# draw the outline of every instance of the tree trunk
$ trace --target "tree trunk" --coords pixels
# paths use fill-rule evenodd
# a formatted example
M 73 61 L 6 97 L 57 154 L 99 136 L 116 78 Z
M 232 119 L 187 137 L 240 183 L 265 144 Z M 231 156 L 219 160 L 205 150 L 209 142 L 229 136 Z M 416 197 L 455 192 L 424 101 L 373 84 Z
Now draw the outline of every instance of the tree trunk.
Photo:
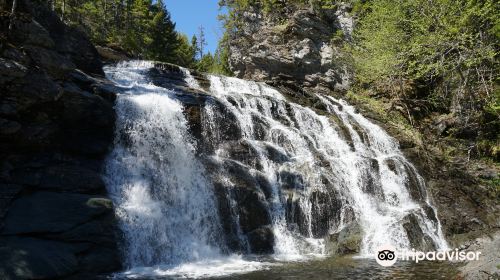
M 12 30 L 14 21 L 15 13 L 17 8 L 18 0 L 13 0 L 11 13 L 10 18 L 9 27 L 9 31 Z

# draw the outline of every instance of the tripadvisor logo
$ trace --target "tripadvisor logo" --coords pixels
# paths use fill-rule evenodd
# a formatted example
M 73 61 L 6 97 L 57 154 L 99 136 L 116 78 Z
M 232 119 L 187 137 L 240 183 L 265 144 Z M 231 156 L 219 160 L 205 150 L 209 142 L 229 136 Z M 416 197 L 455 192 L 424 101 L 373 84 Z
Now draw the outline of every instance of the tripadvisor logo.
M 459 251 L 458 249 L 446 251 L 429 251 L 427 252 L 417 251 L 414 249 L 410 250 L 406 250 L 397 251 L 393 246 L 389 244 L 385 244 L 377 248 L 375 252 L 375 258 L 378 264 L 385 267 L 394 265 L 398 259 L 405 261 L 414 261 L 415 263 L 426 260 L 429 261 L 467 261 L 479 260 L 480 251 Z

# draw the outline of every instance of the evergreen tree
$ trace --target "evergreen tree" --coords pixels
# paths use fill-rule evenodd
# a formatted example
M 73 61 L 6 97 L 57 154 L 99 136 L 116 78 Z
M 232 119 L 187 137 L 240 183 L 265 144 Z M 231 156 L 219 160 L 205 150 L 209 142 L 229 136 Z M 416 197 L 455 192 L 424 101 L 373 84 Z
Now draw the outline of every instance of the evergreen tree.
M 198 71 L 205 72 L 211 72 L 212 69 L 215 62 L 214 58 L 210 52 L 209 52 L 203 56 L 198 62 L 196 66 L 196 68 Z
M 200 50 L 199 51 L 198 41 L 196 35 L 193 35 L 191 41 L 191 45 L 194 50 L 195 54 L 195 59 L 198 59 L 198 55 Z
M 151 41 L 148 46 L 148 55 L 147 57 L 151 59 L 169 62 L 175 62 L 176 50 L 179 46 L 178 36 L 175 30 L 175 23 L 172 22 L 170 14 L 165 7 L 162 0 L 158 0 L 155 6 L 155 13 L 150 25 L 149 33 L 151 37 Z
M 192 43 L 191 45 L 188 39 L 188 38 L 185 34 L 177 34 L 179 45 L 176 50 L 176 54 L 175 63 L 179 65 L 184 67 L 191 68 L 195 67 L 196 55 L 196 51 Z

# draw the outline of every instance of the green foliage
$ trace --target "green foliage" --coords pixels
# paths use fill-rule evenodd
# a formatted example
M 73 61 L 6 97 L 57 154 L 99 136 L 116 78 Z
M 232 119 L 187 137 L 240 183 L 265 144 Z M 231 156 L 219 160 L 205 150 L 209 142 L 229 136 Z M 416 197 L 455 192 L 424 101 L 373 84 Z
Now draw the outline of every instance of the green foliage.
M 499 159 L 500 152 L 499 140 L 500 120 L 500 106 L 498 94 L 499 71 L 500 3 L 494 0 L 407 0 L 403 1 L 383 0 L 371 0 L 354 2 L 353 11 L 357 14 L 358 22 L 354 34 L 354 42 L 348 49 L 354 61 L 357 84 L 363 88 L 371 88 L 387 93 L 389 97 L 410 107 L 417 105 L 426 112 L 437 112 L 454 116 L 459 122 L 450 132 L 458 137 L 472 137 L 459 135 L 471 135 L 470 130 L 475 132 L 476 147 L 480 154 Z
M 227 43 L 227 41 L 223 38 L 220 43 L 214 55 L 210 53 L 206 54 L 197 62 L 195 67 L 198 71 L 224 75 L 231 76 L 232 74 L 229 68 L 228 60 L 229 58 L 229 53 Z
M 189 57 L 192 53 L 191 46 L 186 38 L 175 31 L 175 25 L 172 21 L 170 15 L 162 0 L 56 0 L 54 4 L 54 9 L 67 24 L 72 25 L 85 31 L 94 43 L 118 47 L 138 57 L 146 59 L 175 63 L 188 67 L 193 64 L 194 57 Z
M 355 47 L 352 52 L 356 60 L 357 76 L 361 82 L 371 82 L 382 79 L 393 79 L 399 77 L 430 82 L 434 81 L 440 77 L 455 75 L 463 76 L 463 79 L 479 81 L 483 78 L 492 79 L 492 70 L 498 67 L 496 57 L 498 53 L 498 34 L 499 16 L 498 4 L 493 0 L 478 1 L 474 0 L 435 0 L 431 1 L 421 0 L 394 1 L 389 0 L 373 0 L 364 5 L 358 27 L 355 33 Z M 492 85 L 484 85 L 486 91 Z
M 177 40 L 179 43 L 175 51 L 176 57 L 175 61 L 179 65 L 189 68 L 194 68 L 196 62 L 195 58 L 196 54 L 196 41 L 190 43 L 186 35 L 184 34 L 178 34 L 177 36 Z
M 183 38 L 180 38 L 175 30 L 175 25 L 172 21 L 169 13 L 165 8 L 162 1 L 158 0 L 153 10 L 154 15 L 150 23 L 149 29 L 150 37 L 150 41 L 147 45 L 147 50 L 148 52 L 147 57 L 150 59 L 162 61 L 168 61 L 177 62 L 175 58 L 176 58 L 177 51 Z M 185 42 L 187 44 L 187 37 Z

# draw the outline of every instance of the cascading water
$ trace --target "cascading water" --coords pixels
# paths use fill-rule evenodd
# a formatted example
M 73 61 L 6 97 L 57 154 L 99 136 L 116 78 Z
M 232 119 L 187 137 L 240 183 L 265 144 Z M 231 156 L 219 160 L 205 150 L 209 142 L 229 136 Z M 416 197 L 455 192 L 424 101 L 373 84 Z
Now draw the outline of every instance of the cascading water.
M 107 185 L 117 204 L 119 214 L 122 219 L 122 228 L 127 237 L 125 247 L 128 264 L 132 266 L 148 266 L 160 263 L 176 263 L 218 256 L 224 249 L 219 239 L 220 231 L 214 196 L 210 183 L 205 179 L 203 166 L 196 160 L 191 137 L 187 133 L 187 124 L 184 117 L 181 104 L 173 99 L 171 91 L 148 84 L 140 70 L 149 68 L 147 64 L 124 64 L 107 73 L 114 81 L 124 81 L 121 85 L 129 87 L 125 93 L 119 96 L 116 103 L 117 123 L 117 135 L 114 149 L 109 158 L 106 170 Z
M 105 69 L 108 77 L 124 88 L 116 103 L 117 120 L 115 146 L 108 159 L 105 176 L 108 189 L 115 203 L 124 236 L 124 251 L 128 267 L 140 274 L 145 270 L 149 273 L 178 274 L 193 277 L 258 269 L 262 264 L 230 254 L 262 253 L 271 252 L 276 260 L 299 260 L 327 254 L 325 239 L 354 224 L 360 225 L 363 236 L 360 246 L 360 255 L 369 256 L 380 245 L 388 243 L 400 248 L 413 247 L 447 249 L 440 226 L 425 190 L 425 183 L 414 167 L 405 159 L 396 142 L 379 127 L 369 121 L 343 101 L 327 96 L 317 96 L 327 109 L 321 112 L 290 102 L 279 92 L 265 84 L 218 76 L 207 76 L 211 88 L 204 90 L 187 69 L 180 69 L 187 88 L 207 92 L 196 113 L 189 117 L 179 96 L 196 94 L 155 86 L 147 77 L 154 64 L 146 62 L 129 62 Z M 198 121 L 201 130 L 197 140 L 191 134 L 193 118 Z
M 337 100 L 332 97 L 319 97 L 327 105 L 328 111 L 340 117 L 343 123 L 347 127 L 354 146 L 354 156 L 348 157 L 358 169 L 372 173 L 370 177 L 379 179 L 379 183 L 374 185 L 379 189 L 372 190 L 379 195 L 370 195 L 370 192 L 363 192 L 363 178 L 356 178 L 349 189 L 356 201 L 355 205 L 364 230 L 361 254 L 367 255 L 374 252 L 377 247 L 384 244 L 393 244 L 398 248 L 410 248 L 412 245 L 401 222 L 408 214 L 417 216 L 418 225 L 423 231 L 424 235 L 432 239 L 432 245 L 441 250 L 447 250 L 447 245 L 442 234 L 440 224 L 438 220 L 434 223 L 428 221 L 427 215 L 435 215 L 435 210 L 430 204 L 423 178 L 417 173 L 416 169 L 403 155 L 399 149 L 399 144 L 380 128 L 356 112 L 354 107 L 348 105 L 345 101 Z M 369 169 L 369 159 L 376 161 L 377 170 Z M 424 208 L 433 213 L 426 213 Z

